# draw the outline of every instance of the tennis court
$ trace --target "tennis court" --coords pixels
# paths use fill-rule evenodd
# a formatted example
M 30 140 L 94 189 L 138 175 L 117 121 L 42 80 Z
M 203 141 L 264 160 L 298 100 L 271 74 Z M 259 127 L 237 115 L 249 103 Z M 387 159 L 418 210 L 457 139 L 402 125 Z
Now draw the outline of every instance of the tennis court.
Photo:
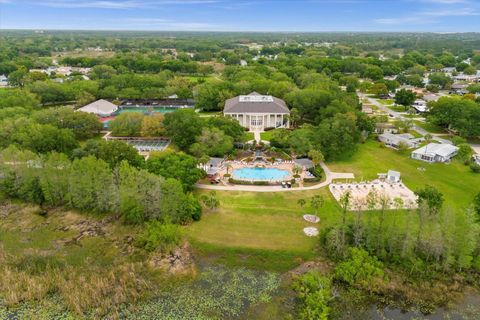
M 112 140 L 119 140 L 129 144 L 133 146 L 137 151 L 141 152 L 162 151 L 166 149 L 170 143 L 169 139 L 161 138 L 156 139 L 154 138 L 149 139 L 149 138 L 126 137 L 124 138 L 116 137 L 114 138 L 109 138 Z
M 167 140 L 162 139 L 156 140 L 150 140 L 136 139 L 134 140 L 127 140 L 125 141 L 139 151 L 143 152 L 158 151 L 163 151 L 169 145 L 169 141 Z

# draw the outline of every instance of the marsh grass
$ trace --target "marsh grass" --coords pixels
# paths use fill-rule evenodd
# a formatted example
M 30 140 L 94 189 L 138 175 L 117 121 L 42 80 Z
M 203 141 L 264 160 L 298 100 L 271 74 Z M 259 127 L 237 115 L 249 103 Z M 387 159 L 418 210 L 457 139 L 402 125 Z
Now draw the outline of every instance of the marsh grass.
M 22 210 L 0 220 L 0 319 L 8 319 L 12 317 L 2 317 L 1 313 L 48 301 L 56 296 L 66 312 L 70 312 L 74 318 L 81 318 L 85 316 L 89 319 L 115 315 L 122 304 L 133 304 L 150 297 L 163 287 L 166 278 L 163 274 L 151 269 L 143 259 L 138 259 L 136 254 L 123 255 L 118 246 L 127 233 L 135 235 L 139 232 L 134 228 L 125 228 L 115 223 L 104 227 L 108 236 L 93 236 L 82 239 L 79 243 L 67 244 L 68 240 L 76 235 L 76 231 L 58 231 L 66 226 L 86 220 L 84 216 L 71 212 L 58 212 L 50 214 L 47 218 L 39 218 L 30 210 Z M 36 241 L 42 234 L 44 239 Z
M 50 259 L 43 260 L 37 258 L 33 259 L 29 258 L 18 262 L 8 263 L 0 269 L 0 294 L 3 298 L 3 304 L 10 308 L 24 302 L 39 301 L 55 294 L 60 297 L 67 309 L 78 315 L 84 315 L 93 311 L 94 318 L 109 314 L 115 314 L 121 304 L 130 303 L 135 303 L 141 299 L 147 297 L 159 287 L 155 284 L 162 282 L 156 279 L 147 267 L 141 264 L 128 263 L 105 269 L 95 267 L 82 269 L 70 266 L 59 267 L 55 264 L 49 264 Z

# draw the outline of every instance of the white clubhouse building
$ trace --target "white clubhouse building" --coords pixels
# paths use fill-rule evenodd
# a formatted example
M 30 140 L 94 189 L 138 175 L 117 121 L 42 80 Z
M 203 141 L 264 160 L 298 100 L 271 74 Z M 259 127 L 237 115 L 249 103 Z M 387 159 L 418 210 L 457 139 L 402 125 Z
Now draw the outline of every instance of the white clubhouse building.
M 253 92 L 248 95 L 241 95 L 227 100 L 223 111 L 224 115 L 236 119 L 243 127 L 247 128 L 251 131 L 263 131 L 267 128 L 277 128 L 281 127 L 288 128 L 289 124 L 288 116 L 291 114 L 285 102 L 278 98 L 268 95 L 260 95 L 259 93 Z

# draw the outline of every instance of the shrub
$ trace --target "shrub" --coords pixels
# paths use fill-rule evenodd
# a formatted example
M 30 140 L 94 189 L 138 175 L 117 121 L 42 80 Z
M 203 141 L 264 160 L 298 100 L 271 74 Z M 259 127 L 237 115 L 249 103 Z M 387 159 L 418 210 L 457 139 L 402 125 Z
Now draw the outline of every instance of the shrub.
M 375 278 L 384 278 L 383 265 L 375 256 L 370 256 L 368 252 L 359 248 L 349 248 L 349 257 L 346 261 L 339 263 L 335 270 L 335 278 L 350 285 L 358 285 L 364 287 L 368 286 L 371 281 Z
M 474 162 L 473 161 L 470 165 L 470 168 L 472 172 L 476 173 L 480 173 L 480 165 L 479 165 Z
M 331 280 L 317 272 L 313 272 L 311 271 L 296 280 L 293 284 L 293 288 L 297 293 L 299 298 L 302 300 L 303 304 L 302 309 L 299 314 L 300 319 L 312 319 L 327 320 L 330 313 L 331 309 L 328 305 L 331 299 L 332 299 Z
M 271 184 L 267 181 L 254 181 L 242 180 L 238 180 L 231 178 L 229 179 L 229 183 L 233 184 L 246 185 L 262 185 L 264 186 L 269 185 Z
M 310 168 L 307 170 L 317 178 L 321 178 L 322 177 L 324 172 L 322 167 L 321 166 L 318 166 Z
M 140 236 L 138 240 L 138 245 L 142 247 L 148 251 L 153 251 L 157 249 L 157 248 L 163 251 L 168 251 L 179 244 L 182 238 L 179 226 L 172 224 L 168 223 L 164 224 L 158 221 L 152 221 L 145 224 L 145 231 Z

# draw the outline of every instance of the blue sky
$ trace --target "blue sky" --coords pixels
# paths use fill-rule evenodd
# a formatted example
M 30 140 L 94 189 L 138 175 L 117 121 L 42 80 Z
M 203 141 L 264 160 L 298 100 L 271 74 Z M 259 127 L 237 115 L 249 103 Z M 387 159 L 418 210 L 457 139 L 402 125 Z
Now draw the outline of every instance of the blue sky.
M 0 0 L 0 29 L 66 29 L 111 30 L 165 30 L 196 31 L 383 31 L 480 32 L 480 0 L 289 0 L 100 0 Z

